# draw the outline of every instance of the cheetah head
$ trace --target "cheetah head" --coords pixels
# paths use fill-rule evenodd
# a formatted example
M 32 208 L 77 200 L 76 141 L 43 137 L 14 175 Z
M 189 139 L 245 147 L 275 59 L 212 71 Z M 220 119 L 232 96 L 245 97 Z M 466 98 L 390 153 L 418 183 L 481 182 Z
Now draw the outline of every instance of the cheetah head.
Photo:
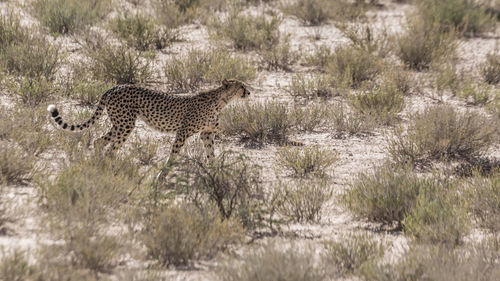
M 223 83 L 223 85 L 226 89 L 230 89 L 234 91 L 239 91 L 239 93 L 241 98 L 245 98 L 249 96 L 250 95 L 250 91 L 248 91 L 247 87 L 248 87 L 244 82 L 234 79 L 227 79 L 229 80 L 224 79 L 222 83 Z

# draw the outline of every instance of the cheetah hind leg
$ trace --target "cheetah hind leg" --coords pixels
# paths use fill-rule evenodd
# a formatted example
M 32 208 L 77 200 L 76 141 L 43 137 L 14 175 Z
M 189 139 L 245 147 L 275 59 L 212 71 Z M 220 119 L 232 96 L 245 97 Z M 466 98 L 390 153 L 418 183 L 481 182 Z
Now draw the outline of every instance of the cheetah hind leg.
M 181 130 L 177 132 L 175 141 L 174 141 L 171 152 L 167 161 L 166 165 L 162 168 L 160 172 L 155 179 L 159 180 L 166 177 L 173 167 L 176 159 L 177 154 L 179 153 L 186 140 L 191 136 L 192 136 L 194 132 L 192 130 L 186 129 L 185 130 Z

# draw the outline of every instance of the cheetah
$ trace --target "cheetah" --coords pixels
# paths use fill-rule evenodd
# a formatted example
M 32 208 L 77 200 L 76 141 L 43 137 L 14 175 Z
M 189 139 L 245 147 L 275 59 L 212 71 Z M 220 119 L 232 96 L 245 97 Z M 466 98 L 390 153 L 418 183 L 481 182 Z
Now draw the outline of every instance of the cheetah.
M 204 143 L 207 159 L 214 157 L 214 137 L 218 127 L 218 118 L 221 111 L 229 102 L 237 98 L 246 98 L 251 94 L 244 83 L 235 79 L 223 80 L 221 87 L 192 95 L 173 95 L 132 85 L 118 85 L 106 91 L 102 96 L 92 117 L 87 121 L 78 125 L 70 125 L 63 121 L 56 106 L 50 104 L 47 109 L 53 119 L 62 129 L 72 131 L 81 131 L 93 125 L 106 109 L 108 115 L 112 124 L 111 130 L 95 142 L 95 147 L 105 148 L 109 145 L 108 152 L 115 150 L 126 141 L 134 128 L 138 117 L 153 128 L 162 132 L 177 132 L 167 165 L 177 155 L 187 139 L 191 136 L 199 132 Z

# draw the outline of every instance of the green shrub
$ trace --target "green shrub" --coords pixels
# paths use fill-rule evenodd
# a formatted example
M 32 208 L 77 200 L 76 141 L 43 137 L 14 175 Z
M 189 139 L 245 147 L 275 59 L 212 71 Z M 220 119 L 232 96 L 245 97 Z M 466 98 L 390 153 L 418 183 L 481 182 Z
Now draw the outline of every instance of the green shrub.
M 87 51 L 90 61 L 84 66 L 92 75 L 94 79 L 101 81 L 110 82 L 118 84 L 125 84 L 148 83 L 153 77 L 153 73 L 151 69 L 151 58 L 143 56 L 137 51 L 128 49 L 126 46 L 114 46 L 109 43 L 103 43 L 103 47 L 87 46 Z
M 467 84 L 463 85 L 462 89 L 457 92 L 457 95 L 465 100 L 468 104 L 477 105 L 484 105 L 491 101 L 491 88 L 486 85 L 481 85 Z
M 448 183 L 444 182 L 437 190 L 426 191 L 419 193 L 414 209 L 406 216 L 403 222 L 403 226 L 406 234 L 420 242 L 429 243 L 436 243 L 454 245 L 462 243 L 464 236 L 468 234 L 469 228 L 468 226 L 469 222 L 466 211 L 465 201 L 460 199 L 459 195 L 456 190 L 451 187 L 452 183 Z
M 397 55 L 408 68 L 419 71 L 428 69 L 432 63 L 437 63 L 445 59 L 454 55 L 456 47 L 455 33 L 451 31 L 448 33 L 440 33 L 435 25 L 426 23 L 417 18 L 409 20 L 406 32 L 396 38 L 397 49 L 396 51 Z
M 225 21 L 215 21 L 212 25 L 216 37 L 226 38 L 232 41 L 233 46 L 237 49 L 246 51 L 251 50 L 269 49 L 276 45 L 280 42 L 280 35 L 279 26 L 282 20 L 274 16 L 270 19 L 263 15 L 257 16 L 247 16 L 239 14 L 237 11 L 231 13 Z
M 386 125 L 390 125 L 397 119 L 397 115 L 403 110 L 405 103 L 403 96 L 396 90 L 398 89 L 384 87 L 386 88 L 379 88 L 372 90 L 364 91 L 355 95 L 351 95 L 350 102 L 351 108 L 362 116 L 365 116 L 366 119 L 372 119 L 377 124 Z
M 310 77 L 302 74 L 298 74 L 293 76 L 286 90 L 295 100 L 302 99 L 309 100 L 319 98 L 329 98 L 338 95 L 338 92 L 333 87 L 333 82 L 330 76 L 323 74 L 314 75 Z
M 469 195 L 471 199 L 470 202 L 470 210 L 478 225 L 487 229 L 493 232 L 498 232 L 500 229 L 500 176 L 497 171 L 488 177 L 483 177 L 477 176 L 471 179 L 466 182 L 466 191 Z
M 342 237 L 340 241 L 334 241 L 332 240 L 324 242 L 325 251 L 322 255 L 322 261 L 332 272 L 333 276 L 342 277 L 353 274 L 357 274 L 360 269 L 365 265 L 373 262 L 383 257 L 384 253 L 384 244 L 375 240 L 373 236 L 365 234 L 351 234 Z
M 327 174 L 326 170 L 338 160 L 336 153 L 327 149 L 322 149 L 315 146 L 309 146 L 298 148 L 286 147 L 280 148 L 277 152 L 277 160 L 276 164 L 282 169 L 289 171 L 293 176 L 302 178 L 312 176 L 326 176 Z
M 338 47 L 335 52 L 326 69 L 327 73 L 332 76 L 334 85 L 338 87 L 346 87 L 357 88 L 367 81 L 374 81 L 378 75 L 383 71 L 383 64 L 380 58 L 363 50 L 350 46 L 347 47 Z
M 246 82 L 256 79 L 256 70 L 248 59 L 241 56 L 233 56 L 228 52 L 221 49 L 214 49 L 209 51 L 199 51 L 193 50 L 188 53 L 186 57 L 180 58 L 174 58 L 167 62 L 164 67 L 164 74 L 171 89 L 178 92 L 184 92 L 197 90 L 207 84 L 218 84 L 225 79 L 229 79 L 234 78 Z
M 468 35 L 479 35 L 491 30 L 493 30 L 496 25 L 496 20 L 494 16 L 487 11 L 486 7 L 473 0 L 423 0 L 418 6 L 418 11 L 422 18 L 422 22 L 434 23 L 438 24 L 440 32 L 448 32 L 456 29 Z
M 16 43 L 22 42 L 28 39 L 30 34 L 29 30 L 21 26 L 19 17 L 16 16 L 10 13 L 0 15 L 0 49 L 2 52 L 9 46 Z
M 382 166 L 369 173 L 360 173 L 351 185 L 351 189 L 346 192 L 343 196 L 343 203 L 352 213 L 358 217 L 366 218 L 370 221 L 379 222 L 386 224 L 391 224 L 396 221 L 400 227 L 407 214 L 411 212 L 414 208 L 419 194 L 424 190 L 431 190 L 440 187 L 438 182 L 433 180 L 421 179 L 415 174 L 406 170 L 395 170 L 391 167 L 387 166 Z
M 154 49 L 162 49 L 168 46 L 177 36 L 174 31 L 167 28 L 158 27 L 150 16 L 139 14 L 133 16 L 126 14 L 123 16 L 118 16 L 112 21 L 110 26 L 112 31 L 122 39 L 126 41 L 128 45 L 135 48 L 140 51 L 144 51 Z
M 237 136 L 241 139 L 250 141 L 258 144 L 262 144 L 266 142 L 282 144 L 286 144 L 290 135 L 293 131 L 293 119 L 292 121 L 290 110 L 286 104 L 275 102 L 269 102 L 267 103 L 257 103 L 253 104 L 247 103 L 230 107 L 224 110 L 220 117 L 220 129 L 221 133 L 227 136 Z
M 482 76 L 486 83 L 491 84 L 496 84 L 500 83 L 500 55 L 497 55 L 493 53 L 491 53 L 487 55 L 486 60 L 480 67 L 480 72 Z
M 278 189 L 280 193 L 280 200 L 278 208 L 278 212 L 285 217 L 297 222 L 307 222 L 311 223 L 320 221 L 322 216 L 322 212 L 326 203 L 331 199 L 333 193 L 325 179 L 310 179 L 308 180 L 302 179 L 297 181 L 287 182 L 280 182 Z
M 106 0 L 92 0 L 88 1 L 68 0 L 38 0 L 33 3 L 34 14 L 42 24 L 48 28 L 52 33 L 59 34 L 70 34 L 75 32 L 103 17 L 108 13 L 110 6 L 110 1 Z
M 228 259 L 218 267 L 217 273 L 223 281 L 249 281 L 253 280 L 268 281 L 282 280 L 295 281 L 318 281 L 327 280 L 325 272 L 315 263 L 312 249 L 305 247 L 292 246 L 284 247 L 275 242 L 271 242 L 252 249 L 239 260 L 235 259 Z
M 0 144 L 0 185 L 21 184 L 32 179 L 35 166 L 36 160 L 32 155 L 26 154 L 24 153 L 14 146 L 2 141 Z
M 169 206 L 159 211 L 147 225 L 142 235 L 142 239 L 147 249 L 150 256 L 158 260 L 160 264 L 166 266 L 171 265 L 184 265 L 189 264 L 192 260 L 213 257 L 215 254 L 229 245 L 239 241 L 242 235 L 242 227 L 234 220 L 222 220 L 215 208 L 210 208 L 212 205 L 202 207 L 184 203 L 177 204 L 172 202 Z
M 393 160 L 399 163 L 424 164 L 431 160 L 447 160 L 463 159 L 467 160 L 481 155 L 481 153 L 485 152 L 494 141 L 495 131 L 495 127 L 491 120 L 477 113 L 465 112 L 461 113 L 455 111 L 452 107 L 440 105 L 427 108 L 424 112 L 413 114 L 406 135 L 401 130 L 397 130 L 395 136 L 389 140 L 389 152 Z
M 77 100 L 81 106 L 92 106 L 96 104 L 100 99 L 104 92 L 112 87 L 114 83 L 98 80 L 92 79 L 92 74 L 88 72 L 85 68 L 81 68 L 77 66 L 73 66 L 74 70 L 73 74 L 70 80 L 67 84 L 65 90 L 70 97 Z

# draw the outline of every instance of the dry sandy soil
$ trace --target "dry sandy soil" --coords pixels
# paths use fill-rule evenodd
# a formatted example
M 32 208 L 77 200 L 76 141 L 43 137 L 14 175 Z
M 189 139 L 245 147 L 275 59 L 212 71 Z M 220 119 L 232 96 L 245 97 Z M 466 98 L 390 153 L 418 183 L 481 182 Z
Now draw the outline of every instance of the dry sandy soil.
M 336 140 L 329 132 L 305 133 L 295 135 L 291 138 L 302 142 L 306 145 L 316 145 L 336 151 L 340 159 L 329 172 L 332 178 L 332 188 L 337 196 L 346 189 L 353 178 L 360 172 L 369 171 L 387 160 L 386 135 L 392 129 L 383 127 L 375 130 L 373 134 L 361 137 L 354 136 Z M 56 243 L 40 224 L 42 212 L 37 201 L 37 187 L 31 184 L 27 186 L 9 186 L 6 197 L 10 203 L 9 211 L 14 219 L 7 224 L 7 234 L 0 236 L 0 248 L 7 250 L 20 247 L 34 253 L 40 244 Z M 295 242 L 297 247 L 303 242 L 317 244 L 326 239 L 335 239 L 346 233 L 357 232 L 371 232 L 378 227 L 354 218 L 336 202 L 336 195 L 325 208 L 321 221 L 313 224 L 293 224 L 285 228 L 282 236 L 277 238 L 284 243 Z M 332 23 L 318 27 L 305 26 L 291 16 L 285 16 L 280 28 L 284 34 L 290 34 L 293 48 L 305 52 L 311 52 L 315 46 L 326 45 L 332 48 L 349 42 Z M 291 72 L 261 70 L 254 85 L 256 89 L 249 98 L 250 102 L 276 100 L 284 102 L 293 102 L 292 98 L 284 89 L 296 73 L 308 71 L 297 63 Z M 485 59 L 486 54 L 494 50 L 500 42 L 500 37 L 496 32 L 480 38 L 461 39 L 458 50 L 457 63 L 459 69 L 477 69 L 477 65 Z M 199 24 L 193 24 L 182 27 L 182 42 L 177 42 L 163 50 L 156 58 L 155 64 L 161 66 L 168 58 L 181 55 L 192 49 L 204 49 L 211 44 L 207 28 Z M 216 154 L 230 149 L 242 152 L 265 168 L 264 180 L 269 184 L 277 180 L 273 171 L 277 146 L 269 144 L 259 148 L 248 147 L 235 140 L 216 143 Z M 407 123 L 407 113 L 420 110 L 430 105 L 445 102 L 463 110 L 469 109 L 484 112 L 483 108 L 469 105 L 459 98 L 446 95 L 439 99 L 434 89 L 421 83 L 418 94 L 406 97 L 406 106 L 401 116 L 403 124 Z M 368 15 L 373 23 L 380 28 L 385 27 L 392 33 L 397 33 L 403 30 L 407 13 L 412 11 L 413 7 L 407 4 L 398 4 L 382 0 L 383 6 L 369 11 Z M 198 263 L 195 270 L 181 270 L 171 269 L 165 270 L 165 274 L 175 280 L 215 280 L 216 276 L 210 268 L 218 261 L 215 259 Z M 376 237 L 389 243 L 391 255 L 396 258 L 408 241 L 402 233 L 394 232 L 376 231 Z M 23 7 L 22 1 L 0 2 L 0 9 L 3 13 L 9 9 L 21 12 L 23 25 L 39 24 Z M 143 123 L 139 123 L 135 134 L 142 136 L 150 136 L 162 142 L 161 152 L 168 151 L 173 136 L 166 136 L 151 130 Z M 79 46 L 72 37 L 61 36 L 55 39 L 68 54 L 68 61 L 80 56 Z M 146 265 L 130 256 L 124 256 L 114 272 L 126 270 L 141 270 Z M 271 7 L 264 5 L 247 8 L 249 13 L 260 13 Z M 7 106 L 13 101 L 0 89 L 0 101 Z M 134 5 L 125 1 L 113 1 L 125 9 L 135 10 Z M 188 143 L 186 147 L 201 145 L 197 137 Z M 491 151 L 491 155 L 500 156 L 500 150 L 498 145 Z M 320 40 L 311 40 L 312 34 L 320 32 Z M 69 115 L 69 107 L 61 105 L 65 115 Z M 242 251 L 246 246 L 242 246 L 238 251 Z

